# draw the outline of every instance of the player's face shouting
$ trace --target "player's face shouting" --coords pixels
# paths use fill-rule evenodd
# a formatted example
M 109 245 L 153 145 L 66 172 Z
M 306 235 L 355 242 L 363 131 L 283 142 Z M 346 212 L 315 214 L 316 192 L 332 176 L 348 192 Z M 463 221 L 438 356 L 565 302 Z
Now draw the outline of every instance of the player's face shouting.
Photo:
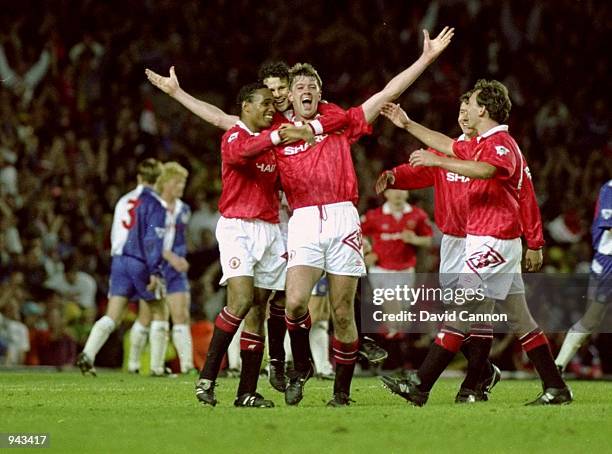
M 271 91 L 274 98 L 274 105 L 277 111 L 282 112 L 286 111 L 290 106 L 290 102 L 288 97 L 289 91 L 289 87 L 287 79 L 283 78 L 275 77 L 268 77 L 263 80 L 264 85 L 266 85 Z
M 315 78 L 308 76 L 298 76 L 293 82 L 290 92 L 290 96 L 297 119 L 311 119 L 317 114 L 318 104 L 321 98 L 321 90 Z
M 247 112 L 246 112 L 254 126 L 259 130 L 268 128 L 272 123 L 275 112 L 274 101 L 271 91 L 268 89 L 260 89 L 255 92 L 251 98 L 250 105 Z

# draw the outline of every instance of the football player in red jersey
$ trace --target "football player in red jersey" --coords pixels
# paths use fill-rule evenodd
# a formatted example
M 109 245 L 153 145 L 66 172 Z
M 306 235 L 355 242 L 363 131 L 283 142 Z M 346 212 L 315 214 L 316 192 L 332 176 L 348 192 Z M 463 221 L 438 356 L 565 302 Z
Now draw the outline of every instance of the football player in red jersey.
M 283 393 L 286 387 L 285 366 L 285 353 L 283 343 L 286 331 L 284 300 L 284 291 L 277 291 L 270 302 L 270 314 L 267 325 L 268 330 L 270 362 L 269 379 L 272 387 Z M 225 130 L 231 128 L 238 120 L 237 116 L 227 114 L 220 109 L 206 102 L 196 99 L 181 89 L 173 66 L 168 77 L 164 77 L 148 69 L 146 74 L 151 83 L 175 99 L 198 116 L 213 125 Z M 275 116 L 275 122 L 279 123 L 293 116 L 293 111 L 288 96 L 289 88 L 289 68 L 284 62 L 271 62 L 261 66 L 258 74 L 259 80 L 271 90 L 274 100 L 274 106 L 279 114 Z M 315 132 L 331 131 L 339 125 L 343 124 L 343 113 L 339 107 L 326 103 L 320 113 L 324 113 L 324 117 L 314 118 L 310 123 L 301 127 L 307 141 L 312 140 Z M 388 354 L 370 338 L 364 337 L 360 344 L 360 354 L 373 363 L 382 361 Z M 252 311 L 246 316 L 245 323 L 249 326 L 257 326 L 261 323 L 256 317 L 256 311 Z M 286 226 L 281 215 L 281 230 L 286 231 Z M 322 120 L 326 117 L 332 120 Z
M 526 304 L 520 268 L 521 249 L 520 236 L 523 231 L 521 223 L 521 190 L 526 178 L 530 179 L 522 153 L 504 123 L 508 117 L 511 105 L 506 87 L 496 81 L 479 80 L 469 95 L 466 116 L 467 125 L 477 131 L 478 136 L 470 141 L 455 141 L 445 135 L 428 129 L 409 119 L 399 105 L 387 104 L 383 109 L 383 114 L 431 147 L 452 157 L 444 157 L 421 149 L 410 156 L 410 163 L 414 166 L 438 167 L 470 178 L 467 194 L 469 208 L 466 226 L 466 247 L 462 272 L 458 284 L 465 288 L 482 288 L 489 300 L 498 300 L 501 312 L 510 313 L 512 329 L 519 334 L 523 348 L 535 366 L 543 382 L 544 392 L 530 404 L 541 405 L 570 403 L 573 396 L 555 366 L 546 337 L 533 319 Z M 404 381 L 383 376 L 383 381 L 390 390 L 417 405 L 424 405 L 432 386 L 462 345 L 466 331 L 466 322 L 448 321 L 438 335 L 419 371 Z M 477 356 L 485 364 L 488 349 Z M 482 304 L 472 310 L 487 310 L 488 305 Z
M 222 216 L 218 223 L 216 233 L 219 245 L 223 275 L 220 283 L 228 286 L 227 304 L 216 319 L 214 332 L 205 363 L 196 386 L 196 396 L 201 403 L 214 406 L 217 402 L 214 391 L 216 378 L 224 355 L 241 322 L 250 309 L 259 313 L 256 317 L 260 322 L 253 326 L 247 325 L 240 338 L 242 366 L 241 377 L 234 405 L 242 407 L 274 407 L 273 403 L 256 392 L 258 375 L 263 357 L 264 340 L 263 320 L 267 301 L 272 290 L 283 290 L 285 282 L 285 248 L 279 226 L 279 203 L 276 188 L 278 178 L 276 162 L 272 149 L 275 144 L 290 142 L 284 135 L 284 129 L 269 130 L 275 113 L 272 94 L 262 83 L 243 86 L 239 95 L 241 110 L 240 120 L 223 135 L 221 148 L 223 189 L 219 203 L 219 210 Z
M 341 132 L 334 134 L 316 134 L 314 143 L 301 140 L 291 145 L 276 147 L 276 152 L 282 185 L 293 212 L 288 231 L 288 262 L 286 315 L 294 360 L 294 366 L 285 395 L 286 404 L 295 405 L 302 401 L 304 385 L 313 372 L 308 343 L 310 318 L 307 307 L 311 290 L 324 271 L 328 274 L 329 294 L 334 327 L 333 352 L 336 363 L 336 375 L 332 400 L 327 404 L 331 406 L 345 406 L 350 404 L 350 388 L 358 350 L 358 339 L 353 306 L 358 278 L 365 273 L 362 250 L 361 229 L 355 205 L 358 199 L 356 178 L 349 146 L 363 135 L 371 132 L 371 124 L 377 117 L 383 104 L 400 96 L 437 57 L 450 44 L 454 29 L 445 28 L 434 40 L 430 39 L 426 31 L 422 55 L 415 63 L 392 79 L 385 87 L 362 104 L 347 111 L 347 124 Z M 315 117 L 321 100 L 322 82 L 316 71 L 309 64 L 297 64 L 291 70 L 290 95 L 294 111 L 293 121 L 298 125 Z

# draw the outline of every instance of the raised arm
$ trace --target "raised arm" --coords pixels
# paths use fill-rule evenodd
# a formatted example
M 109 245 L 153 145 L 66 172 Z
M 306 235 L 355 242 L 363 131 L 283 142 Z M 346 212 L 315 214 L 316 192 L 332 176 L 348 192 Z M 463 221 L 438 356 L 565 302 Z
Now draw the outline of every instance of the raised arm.
M 424 40 L 422 53 L 418 60 L 402 72 L 394 77 L 383 89 L 364 102 L 362 106 L 367 121 L 371 123 L 377 118 L 383 105 L 388 102 L 396 100 L 422 73 L 442 52 L 450 43 L 454 32 L 453 28 L 445 27 L 435 39 L 431 40 L 427 30 L 423 30 Z
M 440 167 L 446 170 L 474 179 L 489 179 L 494 177 L 497 171 L 495 166 L 486 162 L 466 160 L 451 158 L 437 155 L 428 151 L 422 149 L 414 152 L 410 155 L 410 164 L 416 167 L 420 166 L 433 167 Z
M 230 129 L 240 119 L 236 116 L 227 114 L 222 110 L 211 104 L 197 99 L 186 92 L 180 86 L 175 72 L 174 65 L 170 69 L 169 77 L 165 77 L 158 74 L 149 69 L 145 69 L 145 73 L 149 81 L 158 88 L 169 95 L 200 118 L 214 126 L 224 130 Z
M 407 131 L 429 147 L 439 151 L 450 156 L 455 156 L 453 149 L 454 140 L 443 134 L 429 129 L 415 122 L 408 117 L 406 113 L 398 104 L 386 103 L 381 107 L 381 114 L 386 117 L 398 127 Z

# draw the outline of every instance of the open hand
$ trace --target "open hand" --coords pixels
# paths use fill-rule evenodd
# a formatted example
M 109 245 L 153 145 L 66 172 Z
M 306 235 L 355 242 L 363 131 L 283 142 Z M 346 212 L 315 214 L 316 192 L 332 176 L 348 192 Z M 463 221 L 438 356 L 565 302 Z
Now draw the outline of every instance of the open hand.
M 432 61 L 436 59 L 446 48 L 450 43 L 454 34 L 454 28 L 444 27 L 444 28 L 435 39 L 431 40 L 429 34 L 427 30 L 423 30 L 424 39 L 423 46 L 423 50 L 422 54 L 427 58 Z
M 174 66 L 171 66 L 169 73 L 170 73 L 169 77 L 165 77 L 160 75 L 149 69 L 145 69 L 145 73 L 149 81 L 155 86 L 166 93 L 173 96 L 180 87 L 175 71 Z
M 381 115 L 385 116 L 391 121 L 398 127 L 403 129 L 407 127 L 410 121 L 410 120 L 405 111 L 398 104 L 390 103 L 385 103 L 381 109 Z

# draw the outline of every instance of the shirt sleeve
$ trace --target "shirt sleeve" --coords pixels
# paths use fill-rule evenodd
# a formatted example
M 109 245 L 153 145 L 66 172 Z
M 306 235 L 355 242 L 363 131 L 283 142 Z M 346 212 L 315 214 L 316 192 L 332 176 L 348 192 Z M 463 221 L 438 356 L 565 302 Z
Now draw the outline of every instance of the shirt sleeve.
M 361 222 L 362 234 L 366 236 L 370 236 L 373 235 L 374 231 L 374 224 L 372 221 L 372 212 L 371 210 L 362 215 L 361 218 Z
M 141 210 L 147 217 L 141 221 L 144 222 L 144 234 L 143 245 L 149 274 L 162 275 L 162 266 L 163 258 L 162 254 L 165 231 L 165 221 L 166 211 L 160 203 L 152 197 L 147 197 L 147 210 Z
M 419 189 L 433 186 L 435 182 L 435 173 L 438 168 L 421 166 L 419 167 L 414 167 L 407 163 L 398 166 L 392 169 L 395 179 L 394 183 L 389 188 L 406 190 Z
M 605 230 L 612 228 L 612 180 L 611 180 L 603 186 L 599 195 L 595 216 L 595 222 L 598 228 Z
M 348 122 L 345 132 L 350 144 L 352 144 L 361 138 L 362 136 L 371 134 L 373 129 L 371 124 L 367 122 L 362 106 L 350 108 L 347 112 Z
M 497 170 L 495 178 L 502 179 L 507 179 L 511 177 L 515 171 L 517 165 L 516 158 L 516 153 L 504 146 L 488 140 L 481 149 L 477 151 L 474 157 L 477 161 L 484 162 L 494 166 Z
M 348 112 L 336 105 L 331 103 L 319 103 L 318 110 L 320 115 L 314 120 L 308 123 L 315 135 L 325 134 L 341 130 L 347 126 L 349 122 Z
M 415 232 L 418 236 L 433 237 L 433 230 L 427 214 L 424 210 L 419 210 L 419 214 L 420 214 L 416 228 Z
M 281 140 L 277 130 L 266 130 L 257 135 L 249 135 L 245 130 L 236 129 L 227 133 L 223 136 L 221 146 L 222 158 L 227 164 L 240 165 L 244 165 L 251 159 L 256 157 L 280 143 Z
M 520 222 L 522 229 L 528 248 L 535 250 L 542 248 L 545 243 L 543 235 L 543 231 L 540 211 L 537 202 L 533 183 L 527 166 L 524 170 L 523 182 L 519 194 L 519 206 Z

